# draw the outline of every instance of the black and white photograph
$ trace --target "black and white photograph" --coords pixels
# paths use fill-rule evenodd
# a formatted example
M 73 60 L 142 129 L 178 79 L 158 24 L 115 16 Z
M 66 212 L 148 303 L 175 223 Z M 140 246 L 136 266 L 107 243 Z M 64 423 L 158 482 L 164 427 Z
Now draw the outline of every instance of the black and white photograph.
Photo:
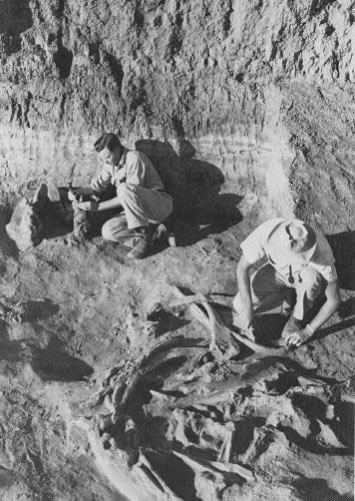
M 0 0 L 0 501 L 354 501 L 355 319 L 355 0 Z

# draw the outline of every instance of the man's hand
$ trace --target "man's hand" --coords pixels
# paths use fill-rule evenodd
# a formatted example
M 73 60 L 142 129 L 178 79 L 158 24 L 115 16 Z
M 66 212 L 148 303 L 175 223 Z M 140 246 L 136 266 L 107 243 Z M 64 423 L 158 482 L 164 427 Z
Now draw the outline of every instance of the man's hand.
M 298 347 L 306 341 L 312 336 L 312 332 L 311 334 L 306 328 L 299 330 L 299 331 L 288 334 L 285 339 L 285 343 L 286 347 L 290 348 L 293 347 Z
M 99 209 L 99 203 L 94 201 L 89 201 L 85 202 L 81 202 L 77 204 L 77 208 L 84 211 L 91 212 L 97 212 Z

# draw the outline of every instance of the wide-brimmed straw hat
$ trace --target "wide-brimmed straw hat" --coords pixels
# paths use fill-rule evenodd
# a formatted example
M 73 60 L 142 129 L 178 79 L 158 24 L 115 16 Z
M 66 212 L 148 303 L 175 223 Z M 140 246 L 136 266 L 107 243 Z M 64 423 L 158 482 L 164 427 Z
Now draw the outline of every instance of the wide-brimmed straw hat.
M 271 250 L 271 257 L 277 261 L 283 262 L 296 260 L 309 261 L 313 255 L 317 246 L 316 235 L 313 229 L 307 224 L 301 220 L 297 219 L 288 219 L 278 224 L 271 233 L 268 238 L 267 243 L 268 248 Z

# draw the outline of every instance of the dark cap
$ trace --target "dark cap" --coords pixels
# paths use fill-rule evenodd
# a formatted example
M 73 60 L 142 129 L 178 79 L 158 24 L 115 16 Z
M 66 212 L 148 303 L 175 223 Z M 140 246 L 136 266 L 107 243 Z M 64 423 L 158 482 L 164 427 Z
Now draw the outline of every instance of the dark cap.
M 120 141 L 116 134 L 110 133 L 103 133 L 97 140 L 94 144 L 95 151 L 96 150 L 99 154 L 103 149 L 107 148 L 109 151 L 113 151 L 117 148 L 121 148 L 122 146 Z

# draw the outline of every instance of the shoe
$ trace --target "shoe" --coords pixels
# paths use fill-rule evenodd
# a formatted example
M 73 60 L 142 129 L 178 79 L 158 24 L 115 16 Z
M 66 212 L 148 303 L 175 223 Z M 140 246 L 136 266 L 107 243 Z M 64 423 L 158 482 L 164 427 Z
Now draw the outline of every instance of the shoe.
M 154 232 L 156 228 L 156 225 L 151 225 L 135 229 L 135 243 L 133 247 L 127 256 L 131 258 L 136 260 L 145 258 L 149 252 L 152 246 Z
M 164 223 L 160 223 L 157 227 L 154 237 L 154 240 L 161 241 L 165 243 L 170 247 L 177 247 L 175 234 L 167 229 L 166 225 Z

